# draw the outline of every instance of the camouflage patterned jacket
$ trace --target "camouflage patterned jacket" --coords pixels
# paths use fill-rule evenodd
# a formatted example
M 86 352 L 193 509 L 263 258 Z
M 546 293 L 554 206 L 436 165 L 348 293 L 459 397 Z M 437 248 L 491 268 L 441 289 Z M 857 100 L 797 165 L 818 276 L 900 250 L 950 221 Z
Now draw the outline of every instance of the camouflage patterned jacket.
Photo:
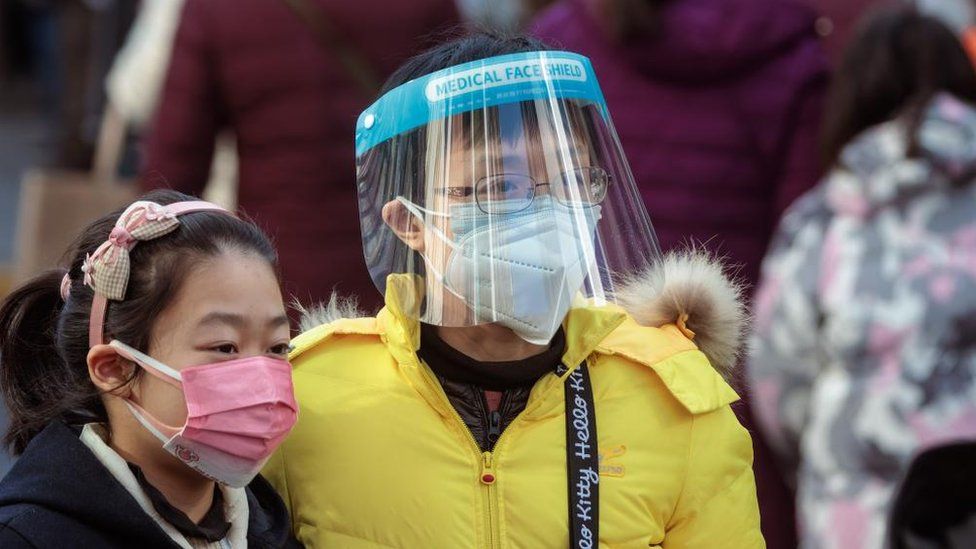
M 764 264 L 762 281 L 756 300 L 756 322 L 748 365 L 755 410 L 763 430 L 794 476 L 797 488 L 802 547 L 820 549 L 882 547 L 890 498 L 912 457 L 921 450 L 953 439 L 976 439 L 976 118 L 975 108 L 943 93 L 926 107 L 914 137 L 916 154 L 911 155 L 907 117 L 874 127 L 854 139 L 844 150 L 839 167 L 787 212 Z

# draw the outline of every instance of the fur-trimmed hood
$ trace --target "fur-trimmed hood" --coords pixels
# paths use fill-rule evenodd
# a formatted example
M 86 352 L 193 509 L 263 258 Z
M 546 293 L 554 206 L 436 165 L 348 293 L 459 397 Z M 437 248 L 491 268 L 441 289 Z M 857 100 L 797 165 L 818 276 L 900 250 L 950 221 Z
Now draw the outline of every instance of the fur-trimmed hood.
M 720 260 L 709 253 L 698 249 L 667 253 L 662 259 L 646 270 L 623 280 L 616 294 L 617 303 L 623 308 L 641 325 L 656 327 L 682 322 L 687 332 L 716 369 L 727 379 L 731 378 L 740 353 L 748 322 L 742 286 L 731 278 Z M 307 309 L 296 303 L 302 317 L 300 327 L 303 331 L 344 318 L 358 318 L 370 316 L 359 308 L 355 297 L 342 297 L 334 293 L 328 301 Z
M 743 287 L 728 274 L 720 259 L 703 250 L 691 248 L 687 250 L 668 253 L 662 259 L 646 270 L 625 280 L 616 294 L 617 301 L 640 325 L 657 327 L 683 320 L 687 330 L 694 334 L 693 341 L 725 379 L 731 378 L 741 352 L 748 324 Z

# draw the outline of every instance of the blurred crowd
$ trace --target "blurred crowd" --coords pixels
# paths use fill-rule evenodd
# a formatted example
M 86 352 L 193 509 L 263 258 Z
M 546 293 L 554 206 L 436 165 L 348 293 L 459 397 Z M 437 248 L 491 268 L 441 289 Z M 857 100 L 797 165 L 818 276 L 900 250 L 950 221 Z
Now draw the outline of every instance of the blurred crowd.
M 976 80 L 976 4 L 970 0 L 871 1 L 863 0 L 431 0 L 1 0 L 0 10 L 0 161 L 0 240 L 12 243 L 20 172 L 35 165 L 90 173 L 106 161 L 112 177 L 143 189 L 166 187 L 238 207 L 270 233 L 280 253 L 286 291 L 303 304 L 327 298 L 333 291 L 355 295 L 368 308 L 381 300 L 363 265 L 356 194 L 353 133 L 356 117 L 376 96 L 381 82 L 408 58 L 465 25 L 528 32 L 554 46 L 589 56 L 598 74 L 619 135 L 663 250 L 694 244 L 725 257 L 753 297 L 754 328 L 739 387 L 746 400 L 736 411 L 752 434 L 763 529 L 769 548 L 881 547 L 887 538 L 897 547 L 930 547 L 905 540 L 976 539 L 956 510 L 973 502 L 971 492 L 924 488 L 954 485 L 951 469 L 964 467 L 976 438 Z M 39 152 L 17 152 L 25 112 L 37 120 Z M 9 284 L 15 255 L 0 248 L 0 295 Z

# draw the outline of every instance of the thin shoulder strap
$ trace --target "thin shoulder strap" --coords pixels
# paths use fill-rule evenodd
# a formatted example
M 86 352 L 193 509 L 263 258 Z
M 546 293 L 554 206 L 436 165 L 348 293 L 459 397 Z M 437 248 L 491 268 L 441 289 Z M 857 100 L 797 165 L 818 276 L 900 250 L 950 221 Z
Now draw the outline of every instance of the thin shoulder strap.
M 380 90 L 380 79 L 377 71 L 361 52 L 354 48 L 347 40 L 343 39 L 338 29 L 333 25 L 324 9 L 312 0 L 283 0 L 312 32 L 320 44 L 336 56 L 348 74 L 365 93 L 371 98 Z

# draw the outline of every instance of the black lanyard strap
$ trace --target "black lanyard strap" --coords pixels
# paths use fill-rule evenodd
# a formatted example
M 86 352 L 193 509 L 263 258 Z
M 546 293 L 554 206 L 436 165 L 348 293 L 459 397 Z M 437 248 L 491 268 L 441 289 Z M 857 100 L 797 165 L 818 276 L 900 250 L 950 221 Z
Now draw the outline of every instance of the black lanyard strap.
M 590 549 L 598 545 L 599 535 L 599 458 L 597 440 L 597 430 L 593 391 L 587 366 L 585 362 L 567 376 L 565 383 L 565 405 L 570 537 L 570 547 L 577 549 Z

